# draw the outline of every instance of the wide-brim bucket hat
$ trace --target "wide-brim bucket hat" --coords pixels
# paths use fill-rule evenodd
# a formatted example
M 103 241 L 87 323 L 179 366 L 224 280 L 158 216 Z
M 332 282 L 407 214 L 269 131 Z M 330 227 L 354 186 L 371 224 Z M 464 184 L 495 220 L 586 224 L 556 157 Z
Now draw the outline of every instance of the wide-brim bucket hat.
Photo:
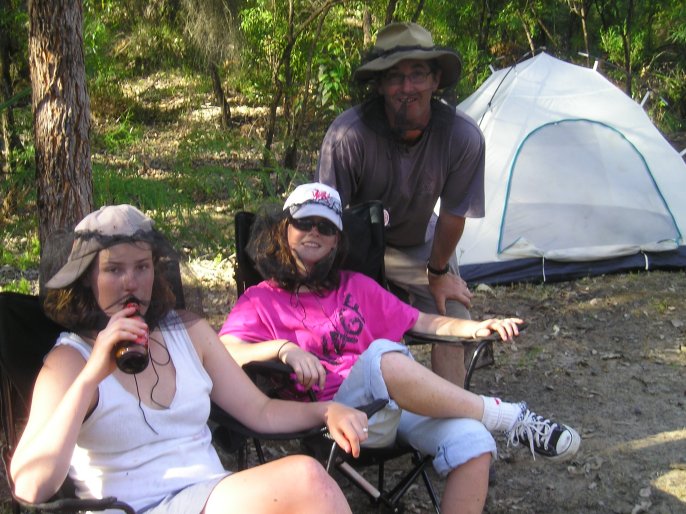
M 440 89 L 451 86 L 457 83 L 460 77 L 462 65 L 459 55 L 452 50 L 436 47 L 430 32 L 416 23 L 392 23 L 381 29 L 377 34 L 376 42 L 369 56 L 370 60 L 358 67 L 354 73 L 354 79 L 361 82 L 372 79 L 380 72 L 387 70 L 401 61 L 410 59 L 429 60 L 435 60 L 442 71 L 438 88 Z

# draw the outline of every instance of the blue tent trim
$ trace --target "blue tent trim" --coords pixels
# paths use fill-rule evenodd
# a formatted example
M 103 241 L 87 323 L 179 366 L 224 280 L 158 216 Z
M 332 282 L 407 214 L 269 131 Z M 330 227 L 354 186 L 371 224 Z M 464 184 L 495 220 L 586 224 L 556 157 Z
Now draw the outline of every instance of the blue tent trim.
M 584 277 L 638 271 L 660 270 L 669 271 L 679 271 L 686 270 L 686 246 L 681 246 L 675 250 L 660 252 L 645 252 L 633 255 L 595 261 L 575 262 L 566 262 L 547 260 L 540 258 L 528 258 L 480 264 L 463 265 L 459 267 L 461 277 L 470 284 L 506 285 L 521 282 L 539 283 L 568 281 Z
M 679 240 L 683 236 L 679 228 L 673 213 L 668 204 L 644 156 L 632 142 L 618 129 L 604 122 L 586 118 L 562 118 L 541 125 L 530 131 L 518 145 L 508 172 L 508 175 L 504 206 L 501 216 L 497 247 L 499 254 L 503 253 L 516 243 L 518 239 L 506 245 L 503 244 L 504 234 L 506 229 L 511 195 L 518 164 L 522 150 L 534 135 L 551 126 L 578 123 L 586 123 L 603 127 L 611 131 L 622 139 L 640 160 L 643 165 L 642 169 L 652 184 L 654 192 L 659 199 L 666 213 L 669 217 L 675 233 L 675 239 Z

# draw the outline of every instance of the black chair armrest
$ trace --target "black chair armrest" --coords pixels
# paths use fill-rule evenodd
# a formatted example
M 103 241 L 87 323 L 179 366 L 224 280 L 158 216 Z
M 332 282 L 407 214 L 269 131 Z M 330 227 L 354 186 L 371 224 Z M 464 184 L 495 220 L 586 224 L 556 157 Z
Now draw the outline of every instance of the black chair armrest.
M 453 336 L 443 336 L 432 334 L 423 333 L 415 331 L 409 331 L 405 334 L 406 344 L 410 345 L 413 344 L 468 344 L 483 341 L 496 341 L 500 339 L 500 335 L 496 332 L 493 332 L 487 336 L 474 339 L 472 338 L 464 338 Z M 528 322 L 517 325 L 520 333 L 524 331 L 528 328 Z
M 271 373 L 281 375 L 285 375 L 290 376 L 293 372 L 293 368 L 289 365 L 277 360 L 271 360 L 267 361 L 253 361 L 246 363 L 243 367 L 244 371 L 252 378 L 260 374 L 267 375 Z M 370 417 L 387 405 L 388 400 L 382 399 L 378 399 L 368 404 L 355 407 L 355 408 L 364 412 Z
M 271 440 L 287 440 L 329 434 L 326 426 L 316 427 L 298 432 L 278 433 L 267 434 L 258 432 L 246 426 L 221 408 L 213 402 L 211 406 L 210 420 L 218 425 L 229 429 L 247 437 Z M 293 372 L 292 367 L 279 361 L 272 360 L 268 361 L 252 361 L 243 365 L 243 369 L 254 382 L 258 376 L 265 376 L 276 375 L 289 377 Z M 386 406 L 388 401 L 384 399 L 378 399 L 369 404 L 354 407 L 366 414 L 368 418 Z
M 462 338 L 454 336 L 440 336 L 433 334 L 424 333 L 413 331 L 409 331 L 404 334 L 405 345 L 428 344 L 463 344 L 468 343 L 473 340 L 466 338 Z
M 114 497 L 108 497 L 101 499 L 86 499 L 62 498 L 42 503 L 28 503 L 15 498 L 21 506 L 43 512 L 66 512 L 70 513 L 86 511 L 102 511 L 110 509 L 118 510 L 127 514 L 136 514 L 135 510 L 129 505 L 118 500 Z
M 252 361 L 243 365 L 242 368 L 251 378 L 258 375 L 272 375 L 272 374 L 289 376 L 293 371 L 291 366 L 277 360 L 270 360 L 266 361 Z

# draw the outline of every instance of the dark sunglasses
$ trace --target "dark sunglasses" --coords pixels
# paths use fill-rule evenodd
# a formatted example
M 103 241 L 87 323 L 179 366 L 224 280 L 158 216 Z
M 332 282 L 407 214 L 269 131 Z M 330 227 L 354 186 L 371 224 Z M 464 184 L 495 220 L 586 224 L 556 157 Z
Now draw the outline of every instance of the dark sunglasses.
M 309 232 L 316 226 L 317 230 L 321 235 L 328 236 L 334 235 L 338 232 L 338 228 L 334 224 L 327 220 L 323 220 L 319 221 L 312 218 L 299 218 L 301 219 L 290 218 L 288 223 L 296 229 L 303 232 Z

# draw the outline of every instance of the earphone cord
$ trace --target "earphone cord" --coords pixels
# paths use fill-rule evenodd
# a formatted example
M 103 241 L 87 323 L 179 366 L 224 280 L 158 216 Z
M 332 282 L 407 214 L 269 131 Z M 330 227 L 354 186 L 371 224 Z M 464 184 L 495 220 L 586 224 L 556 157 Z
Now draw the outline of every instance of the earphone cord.
M 151 338 L 151 340 L 162 346 L 167 354 L 167 358 L 166 362 L 161 362 L 155 361 L 150 355 L 150 362 L 156 377 L 155 383 L 152 385 L 150 393 L 151 401 L 155 404 L 163 408 L 168 408 L 170 407 L 157 401 L 154 397 L 154 391 L 160 382 L 160 376 L 156 366 L 159 365 L 163 366 L 171 362 L 171 357 L 166 345 L 157 339 Z M 144 411 L 137 378 L 137 374 L 134 374 L 134 379 L 138 400 L 138 405 L 143 417 L 145 423 L 156 435 L 160 435 L 148 421 Z
M 138 399 L 138 407 L 142 414 L 145 424 L 152 430 L 154 434 L 159 435 L 159 433 L 152 426 L 148 421 L 143 408 L 142 403 L 139 387 L 137 379 L 137 374 L 134 374 L 134 381 L 136 386 L 136 390 Z

